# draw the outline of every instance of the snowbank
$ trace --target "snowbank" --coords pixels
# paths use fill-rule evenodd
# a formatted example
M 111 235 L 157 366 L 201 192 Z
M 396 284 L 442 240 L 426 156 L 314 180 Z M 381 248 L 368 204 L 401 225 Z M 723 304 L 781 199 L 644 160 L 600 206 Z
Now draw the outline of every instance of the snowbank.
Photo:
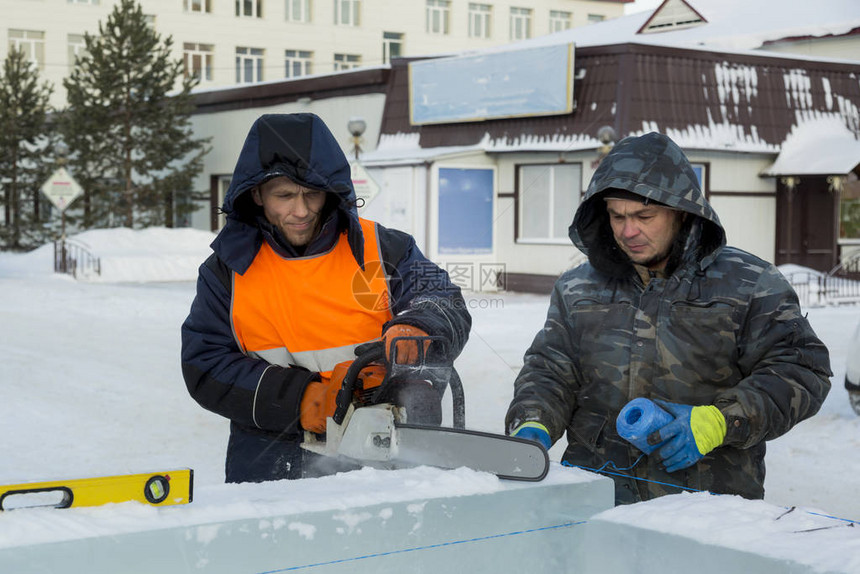
M 212 233 L 190 228 L 174 229 L 153 227 L 139 230 L 124 228 L 89 230 L 66 238 L 70 244 L 82 247 L 100 261 L 100 274 L 88 273 L 78 278 L 85 281 L 107 283 L 192 281 L 196 280 L 198 267 L 212 251 L 209 246 L 216 236 Z M 54 263 L 54 244 L 47 244 L 27 254 L 15 255 L 0 253 L 0 276 L 35 276 L 52 274 Z

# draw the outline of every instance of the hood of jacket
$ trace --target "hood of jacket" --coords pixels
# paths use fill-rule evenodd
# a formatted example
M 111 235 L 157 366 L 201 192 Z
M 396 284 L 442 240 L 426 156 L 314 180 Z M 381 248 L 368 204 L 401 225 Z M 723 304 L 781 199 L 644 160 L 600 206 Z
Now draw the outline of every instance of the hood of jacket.
M 283 176 L 302 186 L 325 192 L 335 197 L 337 215 L 347 222 L 347 234 L 350 247 L 359 265 L 363 266 L 363 239 L 357 213 L 355 192 L 352 183 L 349 163 L 329 128 L 317 115 L 309 113 L 290 114 L 265 114 L 256 120 L 248 133 L 234 169 L 230 185 L 225 195 L 222 210 L 226 215 L 226 223 L 212 244 L 213 251 L 231 268 L 242 275 L 252 262 L 264 240 L 264 233 L 257 220 L 262 211 L 253 201 L 250 191 L 264 182 L 275 177 Z
M 577 210 L 569 230 L 570 239 L 588 258 L 594 268 L 614 276 L 624 276 L 632 271 L 632 264 L 626 254 L 617 247 L 610 227 L 603 194 L 611 189 L 623 190 L 696 216 L 691 221 L 684 240 L 682 261 L 696 261 L 702 270 L 709 265 L 726 244 L 725 232 L 717 215 L 702 192 L 695 173 L 682 150 L 667 136 L 653 132 L 637 137 L 629 137 L 620 141 L 601 162 L 594 174 L 582 202 Z

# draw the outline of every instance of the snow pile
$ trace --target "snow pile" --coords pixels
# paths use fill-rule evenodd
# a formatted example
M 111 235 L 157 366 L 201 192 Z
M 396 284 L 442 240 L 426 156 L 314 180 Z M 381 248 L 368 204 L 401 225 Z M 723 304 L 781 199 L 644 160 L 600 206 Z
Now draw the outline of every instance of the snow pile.
M 85 245 L 101 262 L 101 275 L 88 277 L 90 281 L 111 282 L 196 281 L 198 267 L 211 252 L 209 245 L 215 237 L 213 233 L 189 228 L 168 230 L 156 227 L 139 230 L 124 228 L 109 230 L 93 230 L 84 232 L 74 237 L 76 241 Z
M 685 0 L 686 4 L 705 19 L 707 23 L 685 28 L 673 28 L 667 31 L 652 33 L 638 33 L 652 16 L 653 11 L 643 11 L 585 26 L 581 26 L 515 43 L 516 47 L 530 47 L 572 42 L 578 47 L 617 44 L 628 42 L 685 47 L 683 48 L 742 52 L 760 49 L 767 43 L 798 37 L 823 37 L 846 34 L 860 25 L 860 10 L 855 0 L 820 0 L 814 3 L 803 0 Z M 510 45 L 490 48 L 484 51 L 498 51 L 510 49 Z
M 138 230 L 123 228 L 91 230 L 67 237 L 70 246 L 82 248 L 100 261 L 100 273 L 84 273 L 79 278 L 88 281 L 105 283 L 192 281 L 196 280 L 198 267 L 211 252 L 209 246 L 215 237 L 213 233 L 190 228 L 172 229 L 154 227 Z M 48 244 L 21 256 L 0 253 L 0 274 L 31 277 L 53 273 L 54 257 L 54 244 Z

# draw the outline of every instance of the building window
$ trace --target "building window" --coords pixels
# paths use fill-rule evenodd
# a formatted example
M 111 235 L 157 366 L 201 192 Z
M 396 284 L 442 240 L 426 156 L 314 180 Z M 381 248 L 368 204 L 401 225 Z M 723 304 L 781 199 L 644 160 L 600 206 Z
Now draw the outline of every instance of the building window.
M 360 0 L 334 0 L 334 21 L 335 25 L 352 26 L 359 26 L 360 22 L 359 16 L 360 8 Z
M 493 252 L 495 173 L 494 169 L 478 168 L 445 168 L 439 167 L 438 174 L 438 249 L 439 254 L 459 256 L 471 254 L 488 254 Z M 462 274 L 459 269 L 457 275 Z
M 403 53 L 403 42 L 404 34 L 391 32 L 383 32 L 383 64 L 389 64 L 392 58 L 402 57 Z
M 568 230 L 569 224 L 580 202 L 582 174 L 581 164 L 548 164 L 520 166 L 518 176 L 518 213 L 519 227 L 517 237 L 518 241 L 560 243 L 569 243 Z
M 76 64 L 77 59 L 85 55 L 86 53 L 86 46 L 84 36 L 79 34 L 68 34 L 67 38 L 68 58 L 68 62 L 69 68 L 73 68 Z
M 361 56 L 353 54 L 336 54 L 334 56 L 334 70 L 339 71 L 348 70 L 359 67 L 361 62 Z
M 243 17 L 249 17 L 262 18 L 262 0 L 236 0 L 235 5 L 236 16 Z
M 211 0 L 184 0 L 184 10 L 187 12 L 211 13 Z
M 572 12 L 551 10 L 550 13 L 549 29 L 550 33 L 558 32 L 570 29 L 572 25 Z
M 313 51 L 289 50 L 285 50 L 285 78 L 294 78 L 312 74 L 312 61 Z
M 597 14 L 588 14 L 587 19 L 588 24 L 591 24 L 601 22 L 605 20 L 607 18 L 603 15 Z
M 426 0 L 426 29 L 427 33 L 441 35 L 445 35 L 449 34 L 450 5 L 450 0 Z
M 263 81 L 263 62 L 264 50 L 257 48 L 236 47 L 236 83 L 253 83 Z
M 469 37 L 476 38 L 490 38 L 491 34 L 491 20 L 492 6 L 487 4 L 469 3 L 469 18 L 468 23 Z
M 308 23 L 311 21 L 310 12 L 310 0 L 286 0 L 286 20 L 290 22 L 304 23 Z
M 860 239 L 860 182 L 856 178 L 850 175 L 844 180 L 842 191 L 840 195 L 839 228 L 839 239 Z
M 531 38 L 532 34 L 532 9 L 524 8 L 510 7 L 510 36 L 511 40 L 522 40 Z
M 44 69 L 45 53 L 44 32 L 38 31 L 19 30 L 9 29 L 9 51 L 18 50 L 22 51 L 27 59 L 40 69 Z
M 212 74 L 214 47 L 208 44 L 184 43 L 183 47 L 184 67 L 186 77 L 195 76 L 199 78 L 202 84 L 213 80 Z

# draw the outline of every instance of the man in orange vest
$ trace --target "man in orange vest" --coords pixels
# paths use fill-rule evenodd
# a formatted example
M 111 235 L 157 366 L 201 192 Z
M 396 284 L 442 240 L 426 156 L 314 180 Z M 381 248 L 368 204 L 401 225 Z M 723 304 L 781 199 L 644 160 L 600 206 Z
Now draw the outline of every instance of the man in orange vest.
M 197 294 L 182 328 L 182 370 L 190 395 L 203 407 L 232 421 L 226 460 L 227 482 L 263 481 L 325 474 L 335 469 L 324 467 L 322 458 L 300 449 L 303 431 L 324 432 L 326 415 L 324 395 L 335 365 L 355 358 L 356 349 L 364 343 L 404 336 L 436 336 L 447 342 L 445 360 L 453 362 L 467 341 L 471 319 L 460 291 L 444 271 L 424 257 L 410 235 L 358 217 L 349 164 L 331 132 L 319 117 L 312 114 L 271 114 L 258 117 L 247 136 L 222 206 L 227 222 L 212 244 L 214 253 L 200 266 Z M 415 361 L 419 353 L 416 341 L 404 340 L 397 343 L 398 362 Z

